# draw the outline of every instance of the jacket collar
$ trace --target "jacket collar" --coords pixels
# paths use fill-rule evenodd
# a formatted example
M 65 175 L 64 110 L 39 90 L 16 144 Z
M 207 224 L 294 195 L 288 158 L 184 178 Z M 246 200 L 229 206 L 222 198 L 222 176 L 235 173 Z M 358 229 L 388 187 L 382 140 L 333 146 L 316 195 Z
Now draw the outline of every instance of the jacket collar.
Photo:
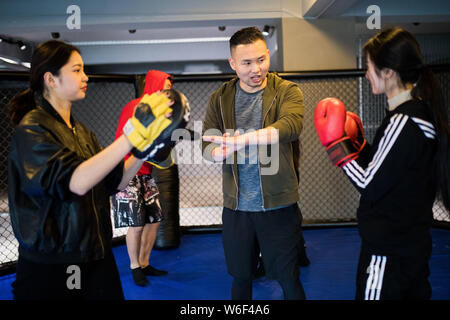
M 41 95 L 35 95 L 35 99 L 37 106 L 43 109 L 58 121 L 66 125 L 65 121 L 62 118 L 59 114 L 47 100 Z M 75 125 L 75 121 L 72 115 L 71 113 L 70 120 L 72 127 L 76 126 Z
M 386 100 L 388 101 L 388 107 L 389 111 L 392 111 L 400 105 L 409 100 L 412 100 L 413 98 L 410 90 L 405 90 L 390 99 Z
M 236 77 L 229 81 L 223 88 L 221 94 L 221 112 L 223 113 L 223 117 L 224 123 L 226 128 L 230 128 L 235 130 L 235 102 L 236 86 L 238 82 L 238 78 Z M 276 95 L 277 91 L 277 83 L 282 79 L 273 73 L 267 73 L 267 83 L 264 89 L 263 98 L 263 106 L 262 115 L 264 116 L 272 105 L 273 100 Z
M 238 82 L 238 77 L 234 78 L 225 85 L 222 92 L 220 96 L 220 108 L 225 128 L 236 130 L 235 119 L 235 102 L 236 86 Z
M 267 78 L 267 82 L 263 95 L 263 103 L 262 118 L 264 123 L 265 118 L 265 116 L 269 110 L 273 103 L 273 101 L 277 94 L 277 89 L 281 79 L 276 75 L 272 73 L 268 73 Z M 261 127 L 265 126 L 263 122 Z

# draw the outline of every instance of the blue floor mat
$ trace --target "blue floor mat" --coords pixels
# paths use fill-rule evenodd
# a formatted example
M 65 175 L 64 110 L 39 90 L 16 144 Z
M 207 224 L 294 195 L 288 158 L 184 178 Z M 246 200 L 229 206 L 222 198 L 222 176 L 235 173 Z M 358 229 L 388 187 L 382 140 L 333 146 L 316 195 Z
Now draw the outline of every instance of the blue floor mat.
M 156 268 L 169 271 L 169 275 L 158 277 L 148 277 L 150 285 L 146 287 L 139 287 L 134 284 L 129 267 L 129 260 L 125 244 L 114 248 L 114 253 L 119 270 L 126 300 L 229 300 L 232 278 L 227 274 L 220 233 L 210 233 L 208 234 L 190 234 L 182 236 L 180 248 L 170 250 L 154 250 L 149 261 Z M 304 236 L 307 247 L 307 255 L 311 262 L 309 266 L 301 268 L 301 280 L 308 300 L 353 300 L 355 292 L 355 276 L 359 251 L 360 239 L 356 228 L 325 228 L 304 230 Z M 431 274 L 429 279 L 433 289 L 432 300 L 450 300 L 450 230 L 438 229 L 432 229 L 433 251 L 430 261 Z M 284 299 L 279 283 L 262 278 L 254 281 L 253 290 L 253 296 L 255 300 L 275 300 Z M 10 283 L 15 280 L 15 274 L 0 277 L 0 299 L 5 300 L 12 299 Z

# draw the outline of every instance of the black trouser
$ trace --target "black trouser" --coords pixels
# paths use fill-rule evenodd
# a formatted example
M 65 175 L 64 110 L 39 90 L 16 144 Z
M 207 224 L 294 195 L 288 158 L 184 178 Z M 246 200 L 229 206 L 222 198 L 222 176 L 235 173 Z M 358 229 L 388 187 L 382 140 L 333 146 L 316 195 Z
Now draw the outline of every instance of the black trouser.
M 48 264 L 31 262 L 19 256 L 16 269 L 16 280 L 12 283 L 14 299 L 17 300 L 112 300 L 123 300 L 124 298 L 119 275 L 113 254 L 109 253 L 104 259 L 85 263 L 71 264 Z M 75 278 L 79 275 L 79 281 Z
M 299 254 L 303 243 L 301 233 L 301 214 L 297 204 L 288 207 L 264 212 L 251 212 L 235 211 L 224 207 L 222 218 L 223 222 L 223 244 L 228 271 L 234 278 L 232 292 L 232 299 L 251 299 L 251 284 L 254 274 L 259 253 L 257 249 L 257 242 L 260 248 L 267 277 L 278 281 L 282 287 L 285 299 L 305 299 L 304 291 L 299 279 Z
M 417 254 L 416 256 L 404 257 L 393 255 L 382 255 L 374 254 L 375 250 L 369 250 L 366 246 L 362 245 L 358 264 L 356 296 L 356 300 L 401 300 L 405 299 L 412 300 L 427 300 L 431 298 L 431 287 L 428 280 L 429 272 L 429 253 Z

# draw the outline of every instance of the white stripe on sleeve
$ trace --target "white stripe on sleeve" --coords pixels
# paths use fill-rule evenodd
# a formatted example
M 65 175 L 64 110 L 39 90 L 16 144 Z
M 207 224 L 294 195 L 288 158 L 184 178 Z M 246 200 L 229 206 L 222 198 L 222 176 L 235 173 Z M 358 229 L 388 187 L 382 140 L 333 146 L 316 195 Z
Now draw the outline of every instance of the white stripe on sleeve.
M 414 117 L 410 118 L 417 124 L 427 138 L 434 139 L 436 135 L 436 132 L 434 126 L 429 122 L 423 120 L 419 118 Z
M 373 179 L 377 171 L 378 171 L 386 157 L 392 148 L 405 125 L 409 117 L 403 114 L 395 114 L 390 120 L 390 122 L 386 128 L 383 136 L 378 145 L 378 148 L 372 160 L 366 169 L 361 168 L 355 160 L 348 162 L 343 168 L 345 172 L 352 180 L 355 184 L 361 188 L 366 188 Z

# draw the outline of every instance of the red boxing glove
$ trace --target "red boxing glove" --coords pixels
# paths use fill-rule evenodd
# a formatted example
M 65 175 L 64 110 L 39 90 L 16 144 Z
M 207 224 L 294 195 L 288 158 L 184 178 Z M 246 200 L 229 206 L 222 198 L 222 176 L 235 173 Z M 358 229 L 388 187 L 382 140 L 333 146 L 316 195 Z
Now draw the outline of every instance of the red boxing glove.
M 354 146 L 359 152 L 362 150 L 366 143 L 364 136 L 364 131 L 360 117 L 356 114 L 352 112 L 347 111 L 346 115 L 345 130 L 346 135 L 349 136 Z
M 344 104 L 337 99 L 333 98 L 326 98 L 318 102 L 314 114 L 314 122 L 319 139 L 321 141 L 322 145 L 327 146 L 331 143 L 343 137 L 345 133 L 346 109 Z
M 358 151 L 353 145 L 350 137 L 346 134 L 345 127 L 347 115 L 345 105 L 339 100 L 335 98 L 325 98 L 317 104 L 314 114 L 314 122 L 319 139 L 326 148 L 328 154 L 333 164 L 336 166 L 342 167 L 348 162 L 358 157 Z

